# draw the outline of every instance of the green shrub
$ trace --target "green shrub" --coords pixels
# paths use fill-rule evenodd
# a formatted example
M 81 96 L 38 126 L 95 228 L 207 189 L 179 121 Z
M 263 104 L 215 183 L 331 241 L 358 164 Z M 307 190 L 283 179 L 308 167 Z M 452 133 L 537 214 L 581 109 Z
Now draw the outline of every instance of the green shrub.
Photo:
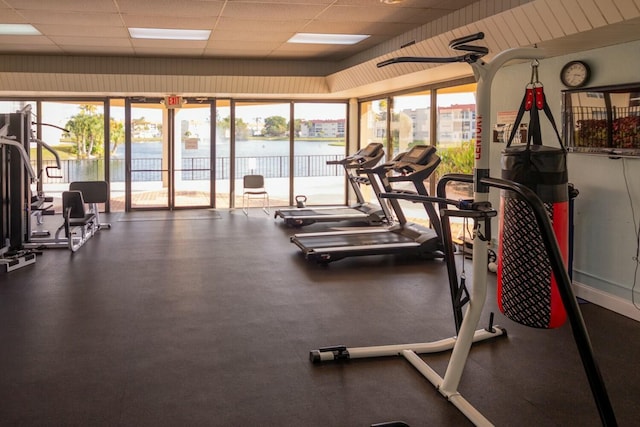
M 456 146 L 443 148 L 439 148 L 437 152 L 441 159 L 441 162 L 436 172 L 438 178 L 446 174 L 452 173 L 471 174 L 473 171 L 475 155 L 474 154 L 474 141 L 466 141 Z

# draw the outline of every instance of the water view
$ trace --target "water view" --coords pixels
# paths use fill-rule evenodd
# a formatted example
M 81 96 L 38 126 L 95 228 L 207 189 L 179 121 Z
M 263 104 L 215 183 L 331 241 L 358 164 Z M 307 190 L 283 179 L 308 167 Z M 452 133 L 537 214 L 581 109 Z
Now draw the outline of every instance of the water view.
M 236 157 L 256 157 L 279 156 L 289 156 L 289 140 L 269 140 L 253 139 L 236 141 Z M 345 145 L 336 145 L 335 141 L 317 140 L 304 140 L 296 139 L 295 144 L 295 156 L 324 155 L 345 155 Z M 132 143 L 132 158 L 162 158 L 162 141 L 151 141 Z M 196 149 L 190 149 L 182 148 L 182 157 L 208 158 L 210 154 L 210 140 L 204 138 L 199 141 Z M 216 154 L 218 158 L 230 157 L 230 145 L 228 141 L 216 144 Z M 117 158 L 125 158 L 125 145 L 120 145 L 112 157 Z

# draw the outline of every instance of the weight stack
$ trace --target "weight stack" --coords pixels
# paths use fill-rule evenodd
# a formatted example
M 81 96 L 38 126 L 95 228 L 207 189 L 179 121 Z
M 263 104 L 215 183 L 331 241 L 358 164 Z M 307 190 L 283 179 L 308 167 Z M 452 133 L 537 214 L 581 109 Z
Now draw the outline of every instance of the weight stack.
M 541 233 L 532 210 L 517 194 L 506 190 L 501 190 L 499 229 L 499 243 L 497 277 L 497 291 L 498 305 L 501 312 L 511 319 L 524 325 L 537 328 L 555 328 L 560 326 L 566 321 L 566 314 L 551 267 L 550 261 L 543 242 Z M 569 243 L 569 203 L 568 176 L 566 166 L 566 153 L 563 149 L 539 145 L 507 147 L 502 154 L 502 178 L 525 185 L 536 193 L 544 203 L 548 214 L 566 266 L 568 261 Z

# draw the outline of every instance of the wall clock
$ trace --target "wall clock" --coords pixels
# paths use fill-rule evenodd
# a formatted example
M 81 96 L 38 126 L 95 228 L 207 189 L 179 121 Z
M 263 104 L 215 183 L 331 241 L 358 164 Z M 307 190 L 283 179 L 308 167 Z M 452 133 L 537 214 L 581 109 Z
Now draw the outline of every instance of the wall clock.
M 569 61 L 562 69 L 560 75 L 561 82 L 566 86 L 570 88 L 577 88 L 586 85 L 590 78 L 591 74 L 590 68 L 588 64 L 582 61 Z

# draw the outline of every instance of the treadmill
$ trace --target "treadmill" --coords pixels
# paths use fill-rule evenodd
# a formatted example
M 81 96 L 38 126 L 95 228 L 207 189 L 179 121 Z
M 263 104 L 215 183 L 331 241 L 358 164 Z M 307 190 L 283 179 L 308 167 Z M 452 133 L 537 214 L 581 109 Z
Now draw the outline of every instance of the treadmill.
M 318 222 L 332 222 L 349 221 L 365 223 L 372 225 L 391 224 L 393 218 L 386 202 L 379 200 L 379 205 L 365 202 L 361 189 L 361 185 L 371 185 L 377 197 L 381 190 L 380 185 L 372 175 L 363 173 L 362 171 L 372 169 L 384 156 L 383 143 L 370 143 L 356 153 L 341 160 L 327 161 L 327 164 L 342 165 L 349 181 L 355 193 L 357 203 L 351 206 L 278 209 L 274 214 L 274 218 L 281 217 L 286 225 L 293 227 L 300 227 Z
M 440 220 L 433 204 L 429 202 L 422 203 L 431 223 L 431 228 L 408 222 L 398 199 L 392 198 L 388 200 L 397 218 L 397 223 L 387 227 L 366 228 L 344 231 L 332 231 L 296 234 L 290 237 L 291 242 L 298 246 L 307 260 L 311 260 L 324 264 L 342 259 L 346 257 L 387 254 L 414 254 L 428 259 L 443 258 L 442 230 Z M 417 145 L 389 162 L 367 171 L 371 174 L 377 174 L 382 181 L 386 192 L 397 193 L 429 195 L 424 182 L 434 171 L 442 160 L 437 156 L 435 146 Z M 415 190 L 400 190 L 392 188 L 409 183 Z

